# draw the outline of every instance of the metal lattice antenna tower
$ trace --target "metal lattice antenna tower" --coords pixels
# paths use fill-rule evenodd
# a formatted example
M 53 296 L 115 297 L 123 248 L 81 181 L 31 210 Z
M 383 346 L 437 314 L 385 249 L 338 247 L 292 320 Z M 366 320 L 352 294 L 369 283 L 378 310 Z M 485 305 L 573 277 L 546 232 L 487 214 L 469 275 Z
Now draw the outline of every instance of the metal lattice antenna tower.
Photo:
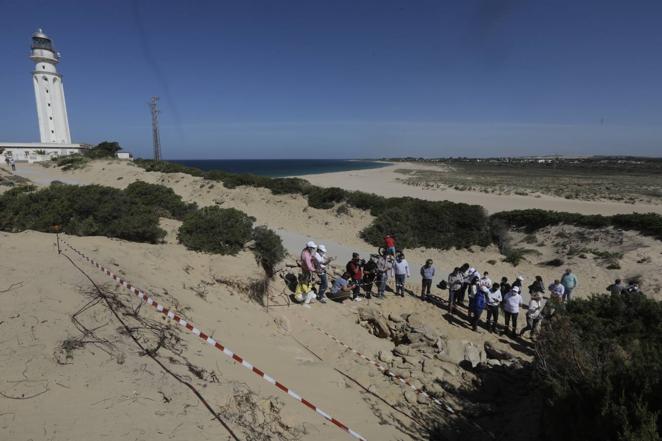
M 160 137 L 158 123 L 158 117 L 159 111 L 157 107 L 158 103 L 159 97 L 152 97 L 149 105 L 151 110 L 152 124 L 153 146 L 153 158 L 156 162 L 161 160 L 161 152 Z

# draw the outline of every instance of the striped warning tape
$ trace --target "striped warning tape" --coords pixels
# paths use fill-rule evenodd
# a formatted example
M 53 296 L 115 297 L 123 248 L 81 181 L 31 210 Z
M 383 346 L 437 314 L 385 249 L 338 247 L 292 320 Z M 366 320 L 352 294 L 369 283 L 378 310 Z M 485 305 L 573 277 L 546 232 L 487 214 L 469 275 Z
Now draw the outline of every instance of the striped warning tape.
M 423 390 L 418 388 L 402 377 L 397 375 L 385 366 L 356 350 L 334 336 L 303 317 L 301 317 L 302 320 L 315 329 L 327 336 L 340 345 L 349 350 L 364 360 L 368 362 L 387 375 L 395 379 L 408 386 L 418 394 L 425 396 L 443 408 L 450 413 L 453 414 L 454 410 L 446 403 L 435 397 L 433 397 Z
M 243 358 L 232 351 L 175 313 L 169 308 L 159 303 L 146 293 L 104 267 L 94 260 L 75 248 L 63 239 L 63 243 L 106 275 L 126 288 L 141 300 L 152 306 L 161 313 L 187 329 L 192 333 L 197 336 L 208 344 L 219 350 L 229 357 L 290 396 L 355 438 L 362 441 L 368 441 L 364 437 L 301 396 L 293 390 L 284 385 L 250 363 Z

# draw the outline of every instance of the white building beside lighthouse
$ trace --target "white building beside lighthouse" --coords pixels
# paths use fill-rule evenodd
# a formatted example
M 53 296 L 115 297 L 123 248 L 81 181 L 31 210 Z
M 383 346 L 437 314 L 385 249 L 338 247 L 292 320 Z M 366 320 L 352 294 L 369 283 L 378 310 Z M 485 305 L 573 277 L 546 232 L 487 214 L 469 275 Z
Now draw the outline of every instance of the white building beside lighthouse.
M 55 50 L 52 40 L 40 29 L 32 35 L 31 53 L 30 57 L 34 63 L 32 78 L 34 88 L 40 138 L 40 143 L 14 143 L 0 142 L 0 148 L 5 156 L 11 156 L 17 161 L 24 161 L 33 162 L 50 159 L 51 157 L 77 153 L 81 153 L 88 146 L 79 144 L 72 144 L 62 78 L 56 67 L 60 59 L 60 54 Z

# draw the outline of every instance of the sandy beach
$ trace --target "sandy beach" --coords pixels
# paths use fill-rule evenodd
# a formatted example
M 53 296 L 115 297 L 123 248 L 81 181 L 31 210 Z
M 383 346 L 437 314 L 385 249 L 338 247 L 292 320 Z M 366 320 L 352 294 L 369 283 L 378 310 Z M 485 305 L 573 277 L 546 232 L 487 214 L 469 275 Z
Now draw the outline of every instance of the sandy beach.
M 635 212 L 640 213 L 662 213 L 662 205 L 646 204 L 630 204 L 613 201 L 591 201 L 573 200 L 545 195 L 532 196 L 508 195 L 500 195 L 471 191 L 460 191 L 449 188 L 443 189 L 426 188 L 408 185 L 397 180 L 403 178 L 403 175 L 396 173 L 396 169 L 430 169 L 439 170 L 438 167 L 414 163 L 394 163 L 383 168 L 308 175 L 299 176 L 316 185 L 324 187 L 338 187 L 348 190 L 363 191 L 389 197 L 411 197 L 428 200 L 439 201 L 446 200 L 459 203 L 475 204 L 483 207 L 490 213 L 501 211 L 536 208 L 547 210 L 573 212 L 584 214 L 600 214 L 609 215 Z
M 432 387 L 442 380 L 458 387 L 469 385 L 475 377 L 457 366 L 475 348 L 481 358 L 485 341 L 526 361 L 532 356 L 529 348 L 483 330 L 474 332 L 462 322 L 450 324 L 439 307 L 411 296 L 359 303 L 273 306 L 267 311 L 247 296 L 249 284 L 264 277 L 250 252 L 231 257 L 192 252 L 176 241 L 178 221 L 162 219 L 161 225 L 168 233 L 163 244 L 148 245 L 101 237 L 66 237 L 66 241 L 176 310 L 209 335 L 370 440 L 418 440 L 425 436 L 408 415 L 423 415 L 434 407 L 307 324 L 311 321 L 372 359 L 381 357 L 421 387 Z M 3 341 L 0 392 L 11 398 L 0 398 L 0 439 L 228 439 L 228 434 L 189 390 L 145 355 L 126 334 L 107 308 L 95 301 L 94 287 L 80 269 L 130 311 L 139 307 L 137 298 L 66 248 L 74 264 L 57 252 L 55 235 L 28 231 L 19 233 L 0 233 L 0 294 Z M 145 305 L 137 315 L 123 315 L 139 331 L 140 339 L 150 349 L 159 345 L 159 333 L 169 336 L 158 354 L 167 367 L 196 387 L 242 439 L 348 440 L 350 435 Z M 373 218 L 367 212 L 351 209 L 348 214 L 310 208 L 300 195 L 272 195 L 267 189 L 251 188 L 228 189 L 187 175 L 148 172 L 128 162 L 95 161 L 80 170 L 69 171 L 19 163 L 18 173 L 41 187 L 55 180 L 73 184 L 98 184 L 122 188 L 138 180 L 167 185 L 189 202 L 238 208 L 279 233 L 291 255 L 297 256 L 307 239 L 326 244 L 332 256 L 336 256 L 335 270 L 340 272 L 354 250 L 366 256 L 375 250 L 358 236 Z M 572 228 L 556 227 L 537 233 L 536 253 L 516 267 L 504 261 L 495 246 L 465 250 L 407 249 L 412 275 L 407 288 L 418 294 L 418 270 L 427 257 L 434 259 L 439 281 L 455 266 L 467 261 L 495 279 L 523 274 L 528 282 L 539 273 L 548 284 L 564 270 L 540 264 L 559 255 L 559 229 L 570 241 L 577 233 Z M 580 280 L 577 297 L 603 291 L 615 277 L 642 276 L 642 285 L 652 296 L 661 297 L 662 243 L 630 232 L 608 231 L 591 241 L 596 248 L 623 251 L 619 270 L 610 270 L 593 258 L 573 257 L 567 261 Z M 370 334 L 359 314 L 367 307 L 395 320 L 425 324 L 449 354 L 445 359 L 425 355 L 391 357 L 395 342 Z M 391 195 L 441 197 L 447 196 L 395 183 L 394 165 L 381 169 L 308 176 L 311 182 Z M 617 204 L 531 199 L 547 208 L 559 206 L 584 212 L 621 212 Z M 482 196 L 490 210 L 515 208 L 528 198 Z M 269 290 L 270 302 L 285 304 L 284 283 L 276 277 Z M 465 406 L 458 397 L 439 391 L 457 410 Z M 523 235 L 514 238 L 518 244 L 531 240 Z M 433 287 L 433 293 L 444 298 L 445 292 Z M 443 412 L 433 413 L 440 420 L 449 417 Z M 294 266 L 294 257 L 289 257 L 284 264 Z M 80 323 L 93 334 L 81 333 Z

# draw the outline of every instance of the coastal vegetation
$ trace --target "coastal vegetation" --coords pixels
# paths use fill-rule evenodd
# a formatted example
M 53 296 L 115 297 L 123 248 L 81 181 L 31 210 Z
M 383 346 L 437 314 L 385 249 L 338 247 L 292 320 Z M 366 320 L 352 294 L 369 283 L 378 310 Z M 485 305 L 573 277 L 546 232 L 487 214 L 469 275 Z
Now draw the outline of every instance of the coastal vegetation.
M 16 187 L 0 196 L 0 231 L 20 232 L 28 229 L 44 232 L 53 232 L 56 226 L 67 234 L 82 236 L 98 235 L 123 239 L 136 242 L 159 243 L 167 233 L 159 227 L 159 217 L 183 220 L 178 236 L 181 243 L 190 249 L 204 252 L 234 255 L 252 241 L 252 248 L 258 262 L 269 276 L 273 275 L 273 267 L 285 257 L 286 252 L 278 235 L 265 227 L 253 228 L 254 219 L 239 210 L 210 207 L 198 209 L 196 204 L 184 202 L 171 188 L 161 185 L 136 181 L 123 190 L 97 185 L 75 186 L 55 183 L 39 191 L 33 186 Z
M 609 227 L 610 226 L 626 230 L 632 230 L 662 241 L 662 216 L 654 213 L 647 213 L 643 214 L 637 213 L 608 216 L 598 215 L 585 215 L 574 213 L 551 211 L 536 209 L 528 209 L 526 210 L 515 210 L 495 213 L 490 218 L 493 230 L 501 224 L 509 228 L 521 229 L 527 233 L 531 233 L 548 226 L 564 224 L 592 229 Z
M 159 227 L 159 217 L 156 210 L 161 208 L 133 196 L 122 190 L 96 185 L 79 186 L 59 185 L 52 186 L 39 190 L 32 186 L 14 188 L 0 196 L 0 230 L 14 232 L 24 231 L 29 229 L 44 232 L 52 232 L 55 226 L 59 226 L 63 232 L 74 235 L 85 236 L 99 235 L 118 238 L 138 242 L 156 243 L 165 236 L 165 231 Z
M 493 194 L 530 196 L 539 197 L 544 194 L 568 199 L 591 200 L 613 200 L 628 203 L 644 202 L 649 203 L 662 203 L 662 160 L 655 158 L 612 157 L 558 158 L 542 157 L 538 158 L 453 158 L 423 159 L 407 158 L 406 162 L 413 162 L 435 166 L 423 169 L 406 168 L 406 164 L 396 171 L 402 175 L 401 181 L 410 185 L 429 188 L 452 189 L 459 191 L 474 191 Z
M 118 142 L 103 141 L 95 146 L 88 149 L 81 154 L 77 154 L 62 156 L 56 156 L 51 158 L 51 161 L 58 167 L 60 167 L 64 170 L 71 170 L 83 168 L 90 160 L 97 159 L 112 159 L 116 158 L 116 153 L 123 149 Z
M 545 406 L 542 414 L 543 430 L 549 440 L 617 440 L 621 441 L 660 440 L 661 431 L 660 410 L 662 406 L 662 302 L 653 300 L 640 293 L 624 295 L 595 295 L 586 299 L 577 299 L 567 304 L 552 320 L 546 321 L 536 345 L 535 374 L 540 381 Z
M 205 207 L 186 216 L 179 230 L 178 237 L 179 241 L 189 249 L 211 253 L 236 255 L 251 238 L 254 219 L 239 210 L 232 208 L 225 209 L 213 206 Z
M 247 174 L 235 174 L 217 170 L 207 172 L 173 163 L 137 159 L 136 164 L 146 170 L 168 173 L 183 173 L 223 183 L 226 188 L 235 188 L 242 185 L 268 189 L 274 194 L 299 194 L 307 198 L 309 206 L 320 209 L 331 209 L 341 204 L 369 211 L 375 218 L 372 224 L 360 233 L 362 238 L 374 246 L 381 246 L 383 235 L 388 233 L 396 235 L 402 247 L 464 248 L 474 245 L 487 246 L 491 241 L 497 243 L 508 261 L 516 265 L 528 254 L 526 250 L 511 249 L 506 242 L 506 233 L 509 228 L 523 229 L 530 233 L 546 226 L 561 224 L 568 224 L 589 228 L 600 228 L 608 226 L 632 230 L 662 240 L 662 216 L 655 214 L 630 214 L 610 216 L 588 215 L 540 210 L 515 210 L 496 213 L 489 217 L 480 206 L 444 201 L 428 201 L 411 198 L 388 198 L 373 194 L 356 191 L 347 191 L 336 187 L 324 188 L 313 185 L 300 178 L 272 178 Z

